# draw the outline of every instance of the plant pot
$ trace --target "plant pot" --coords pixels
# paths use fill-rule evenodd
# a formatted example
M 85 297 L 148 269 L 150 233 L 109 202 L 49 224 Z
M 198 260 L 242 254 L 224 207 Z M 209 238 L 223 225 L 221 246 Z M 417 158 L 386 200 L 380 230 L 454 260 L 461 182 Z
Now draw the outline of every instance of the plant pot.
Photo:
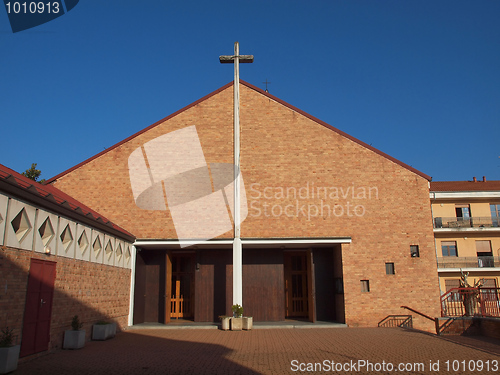
M 234 331 L 241 331 L 242 329 L 242 324 L 243 318 L 233 318 L 235 317 L 231 318 L 231 330 Z
M 221 318 L 221 329 L 226 331 L 230 329 L 230 322 L 231 318 L 229 317 L 223 317 L 225 318 Z
M 13 371 L 17 369 L 18 359 L 19 359 L 20 345 L 14 345 L 16 346 L 6 347 L 0 348 L 0 374 L 5 374 Z
M 92 336 L 92 340 L 102 341 L 107 339 L 112 338 L 116 335 L 116 323 L 110 323 L 106 324 L 94 324 L 93 327 Z
M 86 334 L 85 330 L 77 330 L 79 331 L 71 330 L 66 330 L 64 335 L 63 348 L 64 349 L 79 349 L 83 347 L 84 347 Z
M 242 328 L 245 330 L 251 330 L 253 327 L 253 317 L 243 317 Z

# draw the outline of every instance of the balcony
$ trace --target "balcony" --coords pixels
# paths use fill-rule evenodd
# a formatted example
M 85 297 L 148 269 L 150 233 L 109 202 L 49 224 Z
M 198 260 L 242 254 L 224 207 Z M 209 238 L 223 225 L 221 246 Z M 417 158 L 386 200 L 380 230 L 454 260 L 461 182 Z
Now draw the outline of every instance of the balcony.
M 468 228 L 500 228 L 500 218 L 496 217 L 435 217 L 434 220 L 434 229 L 441 228 L 455 229 Z
M 459 257 L 450 256 L 446 257 L 437 257 L 438 269 L 446 269 L 451 268 L 455 269 L 462 268 L 491 268 L 500 267 L 500 256 L 490 256 L 468 257 Z

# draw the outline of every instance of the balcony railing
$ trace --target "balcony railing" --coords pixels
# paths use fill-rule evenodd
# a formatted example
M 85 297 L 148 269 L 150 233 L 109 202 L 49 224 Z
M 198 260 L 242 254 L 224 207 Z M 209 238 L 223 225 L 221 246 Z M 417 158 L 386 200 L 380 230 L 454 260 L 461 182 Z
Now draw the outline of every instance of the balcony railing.
M 438 268 L 483 268 L 500 267 L 500 256 L 490 256 L 468 257 L 459 257 L 449 256 L 447 257 L 438 257 L 437 260 L 438 264 Z
M 434 220 L 434 228 L 457 228 L 455 229 L 464 228 L 496 228 L 500 227 L 500 218 L 496 217 L 435 217 Z
M 451 289 L 441 296 L 441 316 L 446 317 L 477 316 L 488 317 L 500 317 L 500 288 L 455 288 Z

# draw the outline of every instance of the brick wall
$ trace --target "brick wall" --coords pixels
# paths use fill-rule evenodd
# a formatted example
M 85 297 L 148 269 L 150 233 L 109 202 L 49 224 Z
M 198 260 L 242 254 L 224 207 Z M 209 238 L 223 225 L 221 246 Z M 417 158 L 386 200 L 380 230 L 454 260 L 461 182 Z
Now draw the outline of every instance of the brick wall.
M 479 319 L 480 331 L 482 335 L 494 338 L 500 340 L 500 318 L 481 318 Z
M 30 263 L 31 258 L 46 260 L 57 263 L 52 313 L 49 350 L 62 347 L 64 331 L 71 328 L 71 320 L 74 315 L 78 315 L 86 331 L 87 340 L 90 340 L 92 324 L 100 320 L 105 320 L 117 322 L 119 328 L 127 327 L 129 308 L 130 278 L 131 270 L 88 262 L 53 256 L 48 257 L 39 253 L 2 246 L 0 250 L 0 327 L 14 328 L 14 333 L 18 338 L 20 344 Z
M 439 318 L 438 323 L 441 328 L 439 334 L 444 335 L 481 335 L 497 339 L 500 339 L 500 318 L 484 317 L 460 317 L 458 318 Z
M 242 237 L 352 237 L 352 244 L 342 246 L 346 324 L 353 326 L 374 326 L 387 315 L 401 313 L 400 305 L 406 305 L 431 316 L 439 315 L 439 293 L 428 185 L 425 178 L 355 142 L 243 84 L 241 90 L 241 164 L 249 208 L 249 215 L 242 225 Z M 177 238 L 169 211 L 143 211 L 135 205 L 128 175 L 128 157 L 136 148 L 159 136 L 195 124 L 207 163 L 229 163 L 233 162 L 232 147 L 232 87 L 228 87 L 134 137 L 58 179 L 54 185 L 83 202 L 140 238 Z M 415 318 L 415 327 L 433 331 L 433 323 Z M 385 262 L 395 263 L 396 275 L 386 275 Z M 420 257 L 410 258 L 410 245 L 419 245 Z M 365 279 L 370 281 L 370 293 L 362 293 L 360 283 Z M 219 237 L 230 238 L 233 234 L 229 231 Z
M 479 324 L 475 322 L 475 319 L 471 317 L 464 317 L 454 318 L 442 317 L 437 319 L 437 323 L 439 326 L 439 332 L 436 332 L 440 335 L 475 335 L 480 334 Z

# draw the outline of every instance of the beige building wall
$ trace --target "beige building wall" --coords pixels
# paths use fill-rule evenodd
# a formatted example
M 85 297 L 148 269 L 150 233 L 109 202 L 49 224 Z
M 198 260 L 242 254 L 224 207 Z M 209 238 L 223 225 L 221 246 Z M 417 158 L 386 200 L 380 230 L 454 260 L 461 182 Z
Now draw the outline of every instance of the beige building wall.
M 489 202 L 471 202 L 467 200 L 456 200 L 458 201 L 442 203 L 444 202 L 436 202 L 432 203 L 432 209 L 434 217 L 455 217 L 456 215 L 455 209 L 457 204 L 468 204 L 470 207 L 470 212 L 471 216 L 476 217 L 484 217 L 486 218 L 491 217 L 490 204 Z
M 500 287 L 500 275 L 496 274 L 492 274 L 491 272 L 470 272 L 468 278 L 469 285 L 473 285 L 480 280 L 485 279 L 488 283 L 488 280 L 493 280 L 497 288 Z M 447 290 L 446 283 L 451 280 L 456 283 L 461 277 L 461 272 L 449 272 L 451 273 L 441 274 L 439 280 L 439 287 L 443 294 Z
M 436 235 L 436 248 L 438 257 L 442 257 L 441 243 L 447 241 L 455 241 L 457 246 L 457 253 L 459 257 L 477 257 L 476 245 L 476 241 L 490 241 L 493 256 L 500 256 L 500 236 L 488 236 L 483 233 L 465 233 L 465 232 L 459 235 L 457 234 L 453 236 L 450 235 L 446 236 L 440 233 Z
M 454 217 L 456 216 L 455 207 L 455 203 L 432 203 L 432 210 L 433 216 L 434 218 L 439 217 Z

